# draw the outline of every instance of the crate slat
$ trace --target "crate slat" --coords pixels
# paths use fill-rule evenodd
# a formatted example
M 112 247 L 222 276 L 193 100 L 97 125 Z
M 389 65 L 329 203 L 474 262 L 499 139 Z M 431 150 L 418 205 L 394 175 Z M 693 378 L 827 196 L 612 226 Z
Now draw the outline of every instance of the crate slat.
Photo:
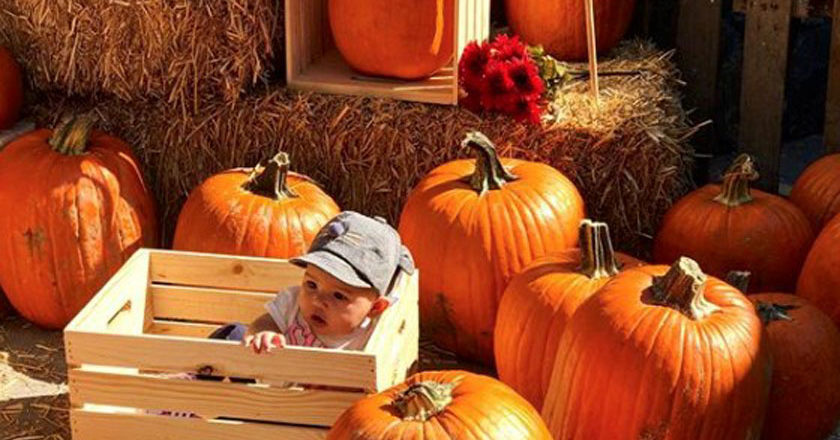
M 141 370 L 173 372 L 196 372 L 207 366 L 212 367 L 214 374 L 233 377 L 257 378 L 268 384 L 290 382 L 376 390 L 376 363 L 374 355 L 361 352 L 328 350 L 298 347 L 292 347 L 257 356 L 234 342 L 154 335 L 115 335 L 103 333 L 65 331 L 67 363 L 75 366 L 88 364 L 117 367 L 137 368 Z
M 177 284 L 189 286 L 218 288 L 264 292 L 275 291 L 284 286 L 299 284 L 303 273 L 301 268 L 287 263 L 283 260 L 251 257 L 241 257 L 185 252 L 155 250 L 150 252 L 150 267 L 151 282 Z
M 388 388 L 404 380 L 408 369 L 419 354 L 419 313 L 417 288 L 418 284 L 419 270 L 411 276 L 402 276 L 399 282 L 398 287 L 404 294 L 394 306 L 394 310 L 382 317 L 366 346 L 365 351 L 377 355 L 377 388 L 381 390 Z M 400 359 L 403 355 L 408 359 Z
M 247 324 L 266 312 L 264 305 L 275 297 L 276 293 L 239 291 L 222 289 L 161 285 L 152 285 L 150 288 L 153 300 L 155 318 L 220 323 L 224 324 L 236 322 Z
M 74 408 L 71 412 L 71 426 L 74 439 L 167 440 L 199 439 L 204 440 L 244 440 L 267 439 L 322 440 L 326 437 L 327 429 L 243 422 L 194 419 L 133 414 L 115 414 Z
M 840 0 L 836 0 L 834 4 L 833 15 L 832 31 L 826 104 L 825 131 L 825 143 L 827 152 L 830 153 L 840 152 Z
M 198 338 L 206 338 L 219 327 L 219 325 L 187 322 L 181 322 L 166 320 L 157 320 L 157 318 L 145 332 L 149 334 L 174 336 Z
M 85 404 L 108 405 L 146 409 L 161 409 L 196 413 L 205 418 L 228 417 L 232 418 L 311 425 L 329 427 L 346 408 L 365 395 L 359 392 L 351 392 L 295 389 L 195 380 L 171 379 L 132 374 L 91 371 L 75 368 L 69 370 L 69 382 L 75 389 L 72 404 L 77 407 Z

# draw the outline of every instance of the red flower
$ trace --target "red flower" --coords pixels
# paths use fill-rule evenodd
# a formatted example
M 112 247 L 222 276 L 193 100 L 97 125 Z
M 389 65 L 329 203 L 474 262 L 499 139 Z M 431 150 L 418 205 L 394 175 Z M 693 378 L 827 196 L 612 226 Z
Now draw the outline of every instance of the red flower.
M 509 66 L 509 74 L 517 90 L 521 93 L 527 95 L 540 95 L 544 92 L 545 88 L 544 84 L 539 74 L 538 67 L 529 59 L 518 59 L 511 62 Z
M 480 88 L 480 83 L 484 74 L 485 68 L 489 60 L 489 46 L 486 42 L 480 45 L 475 42 L 471 42 L 466 46 L 459 65 L 459 74 L 466 85 L 474 87 L 476 89 Z
M 541 121 L 542 110 L 536 100 L 533 100 L 522 98 L 515 102 L 513 110 L 508 113 L 518 122 L 529 122 L 536 125 L 539 125 Z
M 508 35 L 502 34 L 497 36 L 495 41 L 491 45 L 491 50 L 498 52 L 498 59 L 505 60 L 505 61 L 517 58 L 522 59 L 526 58 L 526 50 L 525 45 L 521 43 L 518 36 L 509 37 Z

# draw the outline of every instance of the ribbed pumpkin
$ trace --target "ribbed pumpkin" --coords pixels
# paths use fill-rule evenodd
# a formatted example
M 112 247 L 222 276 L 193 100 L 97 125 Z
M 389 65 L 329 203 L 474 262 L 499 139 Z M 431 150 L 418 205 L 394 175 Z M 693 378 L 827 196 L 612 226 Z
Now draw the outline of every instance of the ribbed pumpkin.
M 153 199 L 146 187 L 137 160 L 128 146 L 119 139 L 92 129 L 93 121 L 87 117 L 74 117 L 55 130 L 41 129 L 25 134 L 9 144 L 0 152 L 0 211 L 6 213 L 0 217 L 0 283 L 12 304 L 22 316 L 43 327 L 56 329 L 65 326 L 137 248 L 157 246 L 157 223 Z
M 457 160 L 444 164 L 430 172 L 409 195 L 401 216 L 399 230 L 404 242 L 410 249 L 423 276 L 420 280 L 420 306 L 422 331 L 441 347 L 454 351 L 462 357 L 493 364 L 493 333 L 499 301 L 511 278 L 536 258 L 573 247 L 578 241 L 578 227 L 584 216 L 583 200 L 574 185 L 558 171 L 545 164 L 512 159 L 498 159 L 494 145 L 481 133 L 470 133 L 462 144 L 478 153 L 477 160 Z
M 500 440 L 504 439 L 531 440 L 550 440 L 551 436 L 536 410 L 524 399 L 503 383 L 488 377 L 462 371 L 433 371 L 416 374 L 403 383 L 383 392 L 361 399 L 340 416 L 327 435 L 327 440 Z
M 350 66 L 363 74 L 413 80 L 430 76 L 453 60 L 455 0 L 329 0 L 329 21 L 336 46 L 345 60 Z
M 23 79 L 20 67 L 9 50 L 0 45 L 0 130 L 4 130 L 10 128 L 17 122 L 23 102 Z
M 214 175 L 193 190 L 179 216 L 173 243 L 174 249 L 202 252 L 288 259 L 306 253 L 311 242 L 323 226 L 341 211 L 336 203 L 309 178 L 289 171 L 290 163 L 287 153 L 281 153 L 251 169 L 233 169 Z
M 790 196 L 791 201 L 799 207 L 809 219 L 815 232 L 819 232 L 831 219 L 840 213 L 840 154 L 833 154 L 825 157 L 810 165 L 796 181 Z
M 796 291 L 797 295 L 807 299 L 829 316 L 840 327 L 840 214 L 828 223 L 818 237 L 808 256 L 799 279 Z
M 514 33 L 519 35 L 531 45 L 542 45 L 548 53 L 561 60 L 581 60 L 587 57 L 587 45 L 585 13 L 585 2 L 581 0 L 505 0 L 508 21 Z M 632 20 L 635 6 L 635 0 L 594 0 L 597 49 L 601 53 L 616 46 L 624 36 Z
M 609 234 L 609 228 L 605 223 L 593 222 L 587 219 L 580 226 L 580 248 L 568 250 L 537 259 L 520 274 L 514 277 L 503 295 L 499 308 L 494 335 L 496 366 L 499 378 L 518 392 L 537 408 L 541 408 L 544 396 L 548 388 L 557 347 L 564 328 L 575 311 L 583 302 L 602 287 L 623 269 L 642 264 L 634 258 L 614 251 Z
M 670 265 L 677 258 L 684 255 L 697 260 L 707 273 L 723 279 L 730 270 L 746 270 L 752 272 L 751 292 L 792 291 L 814 237 L 811 226 L 804 214 L 794 205 L 781 197 L 749 188 L 749 182 L 757 179 L 758 175 L 749 156 L 743 155 L 737 158 L 725 175 L 723 185 L 707 185 L 685 196 L 668 211 L 654 242 L 654 262 Z
M 647 266 L 622 272 L 580 307 L 567 326 L 561 341 L 542 415 L 555 439 L 757 439 L 761 432 L 771 378 L 770 352 L 762 336 L 762 326 L 751 303 L 738 290 L 719 280 L 705 275 L 694 260 L 681 258 L 672 266 Z

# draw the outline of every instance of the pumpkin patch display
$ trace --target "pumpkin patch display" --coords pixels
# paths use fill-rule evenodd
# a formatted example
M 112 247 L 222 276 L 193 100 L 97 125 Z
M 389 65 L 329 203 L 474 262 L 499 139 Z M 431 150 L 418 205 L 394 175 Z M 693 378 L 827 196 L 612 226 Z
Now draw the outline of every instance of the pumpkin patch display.
M 542 415 L 555 439 L 734 439 L 757 438 L 762 428 L 771 378 L 770 352 L 762 336 L 762 325 L 750 301 L 735 288 L 715 278 L 706 276 L 694 260 L 682 257 L 671 266 L 647 266 L 625 270 L 580 306 L 567 326 L 561 339 Z
M 429 77 L 453 60 L 455 0 L 329 0 L 328 9 L 330 28 L 337 48 L 350 67 L 366 75 L 390 77 L 407 80 L 414 80 Z
M 65 326 L 72 318 L 139 247 L 157 247 L 158 233 L 154 201 L 145 184 L 137 160 L 131 150 L 123 141 L 93 129 L 93 120 L 88 116 L 71 117 L 55 130 L 41 129 L 27 133 L 8 144 L 0 153 L 0 208 L 15 215 L 0 215 L 0 282 L 10 302 L 22 316 L 42 327 L 56 329 Z
M 632 257 L 614 251 L 607 224 L 585 219 L 580 226 L 580 249 L 571 249 L 537 259 L 521 273 L 514 277 L 503 295 L 499 308 L 494 336 L 496 367 L 500 379 L 518 392 L 536 407 L 541 408 L 545 394 L 548 388 L 558 343 L 569 320 L 579 306 L 625 268 L 637 266 L 642 263 Z
M 524 399 L 503 383 L 489 377 L 462 371 L 430 371 L 414 375 L 401 384 L 383 392 L 361 399 L 341 415 L 327 435 L 327 440 L 431 440 L 454 439 L 489 440 L 513 439 L 532 440 L 550 440 L 551 436 L 536 410 Z
M 834 154 L 825 157 L 810 165 L 797 180 L 794 185 L 789 199 L 802 210 L 811 222 L 815 232 L 819 233 L 824 226 L 834 217 L 840 213 L 840 154 Z
M 753 274 L 749 292 L 793 291 L 798 276 L 814 238 L 814 234 L 808 220 L 799 208 L 781 197 L 750 188 L 750 182 L 758 178 L 752 159 L 746 155 L 740 155 L 726 172 L 722 185 L 707 185 L 683 197 L 667 213 L 655 238 L 653 254 L 655 263 L 669 264 L 684 255 L 696 260 L 710 274 L 722 279 L 730 270 L 747 270 Z
M 816 240 L 808 256 L 803 268 L 797 285 L 796 294 L 811 301 L 816 306 L 829 316 L 840 327 L 840 214 L 827 224 Z
M 290 171 L 290 161 L 287 153 L 281 153 L 251 169 L 233 169 L 214 175 L 192 191 L 179 216 L 172 247 L 178 250 L 287 259 L 301 255 L 306 252 L 310 244 L 321 228 L 341 211 L 333 199 L 308 177 Z
M 16 61 L 11 52 L 6 48 L 0 45 L 0 130 L 4 130 L 10 128 L 17 122 L 23 102 L 23 78 L 20 66 Z
M 548 53 L 560 60 L 573 61 L 586 59 L 587 49 L 585 2 L 577 0 L 505 0 L 507 18 L 512 30 L 530 44 L 543 46 Z M 595 28 L 598 52 L 604 52 L 616 46 L 624 36 L 632 20 L 635 7 L 635 0 L 594 0 Z
M 583 200 L 572 182 L 555 169 L 545 164 L 513 159 L 500 159 L 492 142 L 481 133 L 472 132 L 463 141 L 464 147 L 472 149 L 477 155 L 476 160 L 457 160 L 443 164 L 424 177 L 409 195 L 401 215 L 399 231 L 422 274 L 420 281 L 420 303 L 421 325 L 426 335 L 441 347 L 455 352 L 461 357 L 493 364 L 493 334 L 499 301 L 511 278 L 536 258 L 573 247 L 578 242 L 578 227 L 584 216 Z

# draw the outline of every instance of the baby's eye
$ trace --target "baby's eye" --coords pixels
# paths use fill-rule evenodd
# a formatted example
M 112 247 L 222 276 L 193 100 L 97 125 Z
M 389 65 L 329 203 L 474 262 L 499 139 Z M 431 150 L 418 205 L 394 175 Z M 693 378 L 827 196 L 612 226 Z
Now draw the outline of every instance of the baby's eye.
M 347 301 L 348 299 L 348 297 L 343 294 L 339 292 L 334 292 L 333 294 L 335 299 L 339 300 L 340 301 Z
M 304 285 L 306 289 L 313 290 L 317 288 L 317 284 L 315 282 L 311 281 L 305 281 Z

